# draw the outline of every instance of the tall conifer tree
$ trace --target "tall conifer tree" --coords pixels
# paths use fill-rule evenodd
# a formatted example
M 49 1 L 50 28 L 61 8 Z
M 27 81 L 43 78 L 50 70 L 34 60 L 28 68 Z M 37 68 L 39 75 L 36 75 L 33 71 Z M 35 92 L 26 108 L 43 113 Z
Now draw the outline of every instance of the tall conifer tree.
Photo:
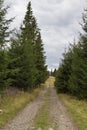
M 7 41 L 8 41 L 9 33 L 8 28 L 9 30 L 9 25 L 12 20 L 13 19 L 8 20 L 6 19 L 7 9 L 8 8 L 4 8 L 4 0 L 0 0 L 0 87 L 3 87 L 7 85 L 7 79 L 6 81 L 7 77 L 7 72 L 8 74 L 7 69 L 7 64 L 6 59 L 5 55 L 6 57 L 6 53 L 5 49 Z
M 23 24 L 21 28 L 21 38 L 23 51 L 22 64 L 22 68 L 21 72 L 22 71 L 20 76 L 23 87 L 25 87 L 25 89 L 31 90 L 35 86 L 37 71 L 35 63 L 35 55 L 34 51 L 36 35 L 37 25 L 35 18 L 33 15 L 33 13 L 31 7 L 31 2 L 29 2 L 27 9 L 27 11 L 24 19 Z
M 13 86 L 17 86 L 19 88 L 23 88 L 25 90 L 32 90 L 43 82 L 45 81 L 47 74 L 47 66 L 45 65 L 45 61 L 44 50 L 41 38 L 40 30 L 38 28 L 36 20 L 33 14 L 31 6 L 31 2 L 28 3 L 28 4 L 26 13 L 24 19 L 23 23 L 20 29 L 20 33 L 18 33 L 11 38 L 11 46 L 9 50 L 9 60 L 8 69 L 10 70 L 9 77 L 11 77 Z
M 38 71 L 37 78 L 37 84 L 39 84 L 43 83 L 46 79 L 46 75 L 47 69 L 45 63 L 44 49 L 43 46 L 40 32 L 38 32 L 36 43 L 35 49 L 36 53 L 36 67 Z

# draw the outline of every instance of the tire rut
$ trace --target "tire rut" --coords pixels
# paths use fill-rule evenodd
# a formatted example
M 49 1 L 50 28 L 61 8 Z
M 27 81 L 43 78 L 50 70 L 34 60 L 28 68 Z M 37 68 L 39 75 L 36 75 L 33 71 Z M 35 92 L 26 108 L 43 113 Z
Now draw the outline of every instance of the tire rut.
M 20 112 L 19 113 L 15 118 L 8 123 L 7 124 L 4 128 L 0 129 L 1 130 L 35 130 L 33 129 L 37 130 L 35 128 L 35 120 L 37 116 L 39 113 L 39 111 L 44 104 L 46 104 L 46 100 L 44 100 L 44 96 L 46 99 L 46 93 L 49 93 L 48 100 L 47 98 L 48 103 L 46 107 L 48 106 L 49 110 L 48 112 L 49 118 L 49 123 L 48 123 L 49 125 L 47 130 L 79 130 L 72 119 L 67 110 L 58 96 L 54 88 L 52 87 L 48 87 L 50 88 L 45 88 L 34 101 L 30 103 Z M 47 109 L 45 108 L 44 108 L 45 110 Z M 41 130 L 43 130 L 42 127 Z
M 79 130 L 74 122 L 67 111 L 66 107 L 64 105 L 56 93 L 57 92 L 53 89 L 55 88 L 51 88 L 50 99 L 50 113 L 51 125 L 54 129 L 55 130 Z
M 34 101 L 30 103 L 20 112 L 19 113 L 13 120 L 9 121 L 5 127 L 1 129 L 0 130 L 27 130 L 29 127 L 31 130 L 34 122 L 35 117 L 37 114 L 40 108 L 43 104 L 44 102 L 43 97 L 44 99 L 44 95 L 47 91 L 45 88 Z

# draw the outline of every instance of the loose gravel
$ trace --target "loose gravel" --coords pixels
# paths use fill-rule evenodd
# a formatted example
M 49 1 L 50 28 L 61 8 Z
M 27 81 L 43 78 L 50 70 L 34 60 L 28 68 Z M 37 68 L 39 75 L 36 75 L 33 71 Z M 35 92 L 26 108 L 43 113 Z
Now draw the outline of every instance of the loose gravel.
M 52 120 L 50 120 L 52 128 L 54 128 L 54 130 L 79 130 L 70 116 L 66 108 L 56 93 L 57 92 L 53 89 L 55 88 L 51 88 L 50 99 L 50 119 Z
M 43 90 L 37 98 L 32 102 L 27 105 L 16 117 L 7 124 L 4 128 L 0 129 L 1 130 L 25 130 L 29 129 L 29 130 L 33 129 L 33 127 L 34 119 L 40 108 L 43 104 L 44 102 L 43 97 L 44 99 L 44 94 L 45 94 L 47 90 L 45 90 L 47 89 Z
M 47 129 L 50 130 L 79 130 L 76 126 L 74 122 L 70 116 L 66 108 L 63 104 L 62 102 L 56 93 L 55 89 L 52 87 L 48 87 L 50 88 L 45 88 L 34 101 L 28 104 L 15 118 L 11 121 L 2 129 L 0 129 L 1 130 L 33 130 L 35 129 L 34 125 L 35 123 L 35 119 L 39 113 L 40 108 L 46 103 L 44 99 L 45 95 L 48 91 L 49 90 L 50 90 L 49 93 L 48 101 L 49 109 L 49 126 L 51 126 Z M 42 130 L 42 128 L 38 128 L 38 130 Z

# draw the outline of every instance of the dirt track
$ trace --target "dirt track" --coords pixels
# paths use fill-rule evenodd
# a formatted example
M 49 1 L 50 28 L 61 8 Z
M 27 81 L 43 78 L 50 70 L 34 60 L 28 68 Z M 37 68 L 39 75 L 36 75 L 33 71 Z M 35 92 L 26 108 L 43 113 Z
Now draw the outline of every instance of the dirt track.
M 56 130 L 79 130 L 74 123 L 72 119 L 67 111 L 66 107 L 64 105 L 56 93 L 56 91 L 52 88 L 51 87 L 50 100 L 50 115 L 52 127 Z
M 0 129 L 1 130 L 33 130 L 33 129 L 35 130 L 34 122 L 37 114 L 38 114 L 40 109 L 42 105 L 46 103 L 45 102 L 44 97 L 46 93 L 49 93 L 48 101 L 49 109 L 49 125 L 50 125 L 48 129 L 49 130 L 49 128 L 52 128 L 54 130 L 78 130 L 75 125 L 68 113 L 67 110 L 61 101 L 56 93 L 56 92 L 53 87 L 48 87 L 50 88 L 45 88 L 45 90 L 43 90 L 37 98 L 38 99 L 36 99 L 32 102 L 27 105 L 15 118 L 11 121 L 2 129 Z

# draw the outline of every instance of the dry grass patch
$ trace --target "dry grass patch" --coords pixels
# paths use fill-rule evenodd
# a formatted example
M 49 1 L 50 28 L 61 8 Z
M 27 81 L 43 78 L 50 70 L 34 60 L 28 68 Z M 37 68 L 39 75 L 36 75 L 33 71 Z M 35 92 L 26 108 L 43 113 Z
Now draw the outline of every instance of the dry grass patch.
M 47 84 L 45 85 L 51 87 L 52 86 L 53 87 L 54 86 L 55 78 L 56 77 L 51 76 L 46 80 L 45 84 Z
M 59 95 L 62 99 L 64 103 L 67 107 L 69 111 L 72 115 L 75 121 L 80 128 L 82 130 L 87 130 L 87 101 L 81 100 L 79 100 L 71 96 L 70 96 L 63 94 L 59 94 Z
M 9 120 L 13 118 L 18 112 L 19 110 L 23 109 L 26 105 L 28 103 L 31 101 L 33 101 L 39 93 L 43 87 L 36 89 L 32 92 L 31 93 L 25 92 L 21 92 L 13 96 L 5 96 L 1 99 L 0 100 L 0 109 L 4 112 L 0 113 L 0 128 L 5 125 L 8 121 Z

